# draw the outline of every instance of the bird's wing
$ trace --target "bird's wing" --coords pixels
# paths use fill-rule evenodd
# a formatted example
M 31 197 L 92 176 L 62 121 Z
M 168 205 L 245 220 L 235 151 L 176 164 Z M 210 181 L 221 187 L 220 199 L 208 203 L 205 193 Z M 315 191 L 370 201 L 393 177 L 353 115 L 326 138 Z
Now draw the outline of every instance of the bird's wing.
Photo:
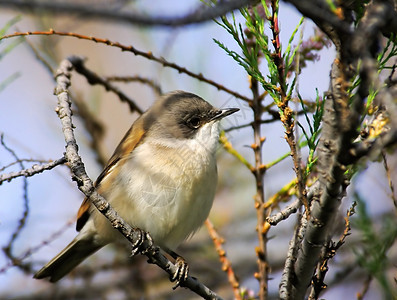
M 123 139 L 121 141 L 117 148 L 104 169 L 98 177 L 95 183 L 95 187 L 97 188 L 101 185 L 112 182 L 111 177 L 116 176 L 118 172 L 115 170 L 120 170 L 121 165 L 125 163 L 126 159 L 131 152 L 138 146 L 145 136 L 145 132 L 143 124 L 143 118 L 138 118 L 127 132 Z M 91 203 L 89 199 L 85 198 L 78 212 L 77 217 L 76 230 L 80 231 L 86 223 L 89 217 L 90 213 L 90 209 Z

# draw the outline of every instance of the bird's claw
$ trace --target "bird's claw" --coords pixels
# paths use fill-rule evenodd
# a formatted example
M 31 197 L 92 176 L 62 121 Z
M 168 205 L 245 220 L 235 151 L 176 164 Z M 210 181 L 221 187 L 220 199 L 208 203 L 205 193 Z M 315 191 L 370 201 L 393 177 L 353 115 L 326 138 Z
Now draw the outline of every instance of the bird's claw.
M 189 270 L 189 267 L 187 263 L 184 258 L 183 258 L 179 256 L 176 259 L 175 264 L 177 268 L 176 272 L 174 273 L 170 279 L 173 282 L 175 282 L 175 285 L 173 287 L 174 290 L 178 287 L 187 279 Z
M 138 228 L 135 230 L 137 231 L 139 235 L 135 242 L 132 245 L 131 256 L 134 256 L 139 253 L 144 254 L 145 254 L 153 243 L 153 241 L 150 235 L 146 232 Z M 150 246 L 145 248 L 141 249 L 145 241 L 148 241 Z

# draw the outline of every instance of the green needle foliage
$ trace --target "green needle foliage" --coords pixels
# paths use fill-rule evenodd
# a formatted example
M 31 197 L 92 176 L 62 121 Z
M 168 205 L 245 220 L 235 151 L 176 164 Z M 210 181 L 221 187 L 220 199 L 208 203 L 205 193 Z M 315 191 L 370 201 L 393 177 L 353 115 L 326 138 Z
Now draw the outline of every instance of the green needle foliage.
M 305 174 L 306 178 L 310 173 L 314 166 L 316 161 L 314 154 L 319 142 L 319 138 L 321 131 L 321 123 L 324 111 L 324 103 L 326 102 L 320 100 L 320 98 L 317 88 L 316 93 L 315 110 L 313 114 L 309 113 L 309 108 L 304 102 L 300 94 L 298 96 L 304 115 L 306 121 L 309 128 L 309 133 L 299 121 L 297 123 L 301 129 L 306 140 L 309 148 L 309 154 Z M 310 115 L 312 115 L 312 122 L 310 119 Z
M 0 60 L 4 59 L 3 58 L 20 44 L 25 40 L 21 37 L 9 43 L 8 43 L 6 47 L 2 49 L 0 49 Z M 0 30 L 0 37 L 4 36 L 7 31 L 14 25 L 21 20 L 22 16 L 16 16 L 7 22 Z M 17 72 L 10 75 L 0 83 L 0 92 L 1 92 L 10 84 L 20 76 L 20 72 Z M 0 43 L 1 45 L 1 40 Z
M 386 44 L 382 51 L 378 54 L 377 58 L 378 66 L 378 74 L 385 70 L 390 70 L 394 73 L 395 65 L 390 63 L 397 55 L 397 34 L 392 34 L 389 40 L 388 39 Z M 355 91 L 361 82 L 361 79 L 357 72 L 357 75 L 353 78 L 352 83 L 348 91 L 351 96 L 351 102 L 354 95 L 355 95 Z M 370 91 L 367 99 L 367 103 L 366 107 L 367 111 L 372 104 L 379 90 L 376 90 L 372 87 L 370 87 Z M 360 66 L 357 69 L 359 72 Z M 365 114 L 362 116 L 364 117 L 367 115 Z
M 280 78 L 279 70 L 275 61 L 275 55 L 269 42 L 269 38 L 265 31 L 266 26 L 271 27 L 272 14 L 269 10 L 264 0 L 262 6 L 263 12 L 259 12 L 257 8 L 246 8 L 239 10 L 245 21 L 245 30 L 241 24 L 236 22 L 235 16 L 233 13 L 231 22 L 226 16 L 221 17 L 221 21 L 215 21 L 231 35 L 236 42 L 242 53 L 239 53 L 230 49 L 219 40 L 214 39 L 214 42 L 221 48 L 240 65 L 244 68 L 247 73 L 261 84 L 263 88 L 272 98 L 276 104 L 280 102 L 279 87 L 281 87 L 288 91 L 288 96 L 290 97 L 294 89 L 296 77 L 288 85 L 287 75 L 289 73 L 299 47 L 293 47 L 292 44 L 299 29 L 303 22 L 303 17 L 292 33 L 285 51 L 282 55 L 284 70 L 284 76 Z M 265 58 L 267 70 L 262 70 L 261 58 Z M 280 44 L 280 51 L 282 50 Z

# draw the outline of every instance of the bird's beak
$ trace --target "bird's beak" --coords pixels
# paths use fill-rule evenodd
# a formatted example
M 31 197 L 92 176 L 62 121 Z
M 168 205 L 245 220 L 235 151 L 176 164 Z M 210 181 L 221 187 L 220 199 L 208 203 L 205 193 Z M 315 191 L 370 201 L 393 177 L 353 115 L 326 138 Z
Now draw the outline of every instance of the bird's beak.
M 227 108 L 225 109 L 221 109 L 217 111 L 215 115 L 210 121 L 219 120 L 236 112 L 240 110 L 239 108 Z

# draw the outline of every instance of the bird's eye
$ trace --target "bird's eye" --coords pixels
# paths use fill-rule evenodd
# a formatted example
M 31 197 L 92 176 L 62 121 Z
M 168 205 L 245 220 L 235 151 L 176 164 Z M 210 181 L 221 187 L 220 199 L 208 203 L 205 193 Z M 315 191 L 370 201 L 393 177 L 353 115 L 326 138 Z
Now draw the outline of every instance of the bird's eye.
M 201 119 L 198 117 L 194 117 L 190 118 L 187 122 L 187 124 L 190 128 L 195 129 L 199 128 L 201 124 Z

